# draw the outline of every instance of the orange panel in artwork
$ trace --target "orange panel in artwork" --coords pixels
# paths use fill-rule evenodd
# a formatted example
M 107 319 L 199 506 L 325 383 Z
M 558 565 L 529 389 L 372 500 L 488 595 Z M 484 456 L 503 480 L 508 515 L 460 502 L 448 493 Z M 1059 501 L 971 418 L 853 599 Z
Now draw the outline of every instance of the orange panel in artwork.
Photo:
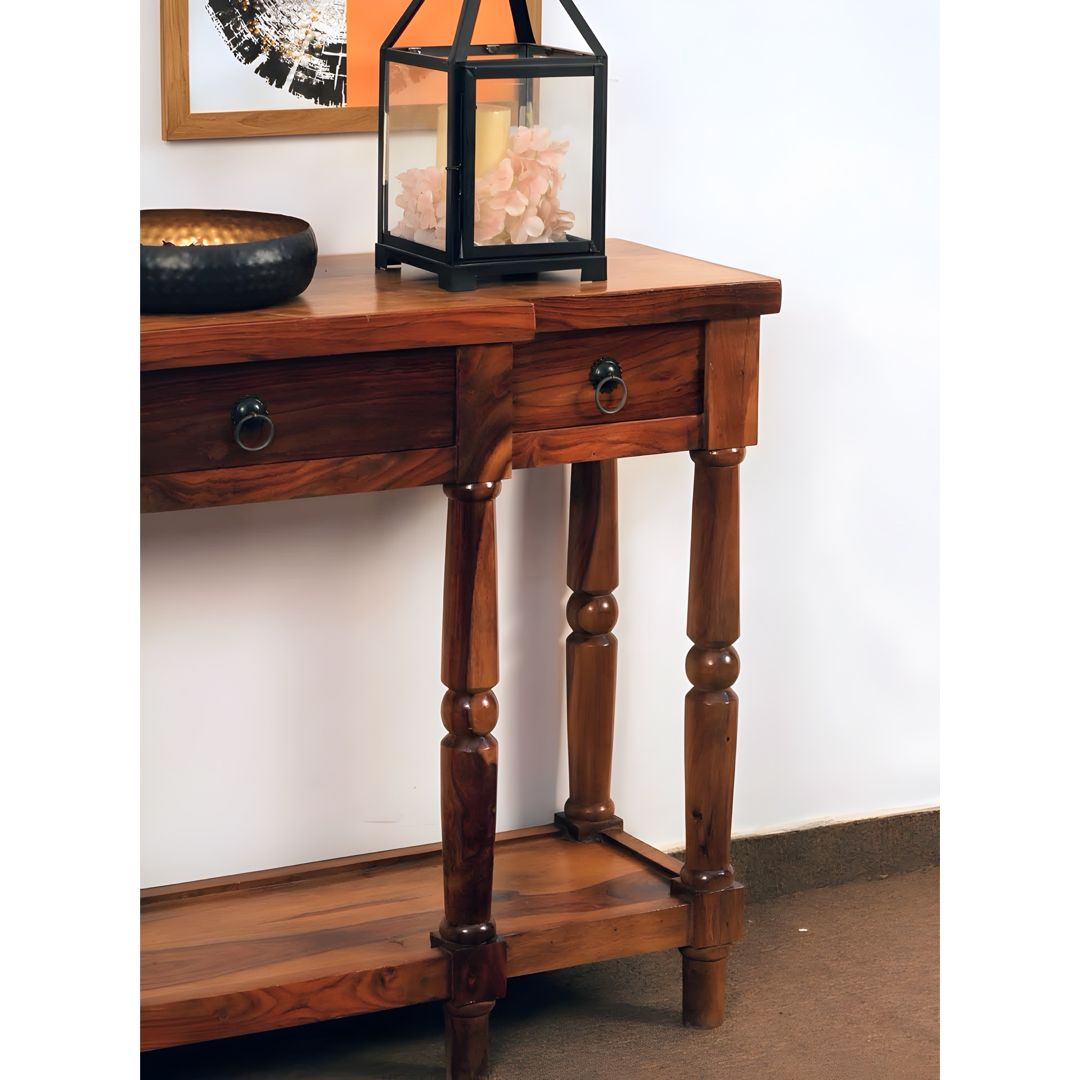
M 348 0 L 346 10 L 347 56 L 348 69 L 346 104 L 350 106 L 376 106 L 378 102 L 378 53 L 382 43 L 408 5 L 408 0 Z M 463 0 L 426 0 L 399 42 L 403 47 L 450 45 L 453 40 Z M 514 42 L 516 38 L 508 0 L 482 0 L 472 42 L 487 44 Z

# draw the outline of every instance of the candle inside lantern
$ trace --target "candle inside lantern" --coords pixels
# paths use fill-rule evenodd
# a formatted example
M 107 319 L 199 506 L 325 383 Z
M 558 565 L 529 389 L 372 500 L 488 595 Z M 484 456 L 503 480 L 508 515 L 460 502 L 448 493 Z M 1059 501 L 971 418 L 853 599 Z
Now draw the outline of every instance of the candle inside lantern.
M 477 177 L 498 166 L 507 154 L 510 129 L 510 108 L 504 105 L 481 103 L 476 106 L 476 134 L 475 173 Z M 436 132 L 437 140 L 436 167 L 445 169 L 447 162 L 447 105 L 438 105 Z

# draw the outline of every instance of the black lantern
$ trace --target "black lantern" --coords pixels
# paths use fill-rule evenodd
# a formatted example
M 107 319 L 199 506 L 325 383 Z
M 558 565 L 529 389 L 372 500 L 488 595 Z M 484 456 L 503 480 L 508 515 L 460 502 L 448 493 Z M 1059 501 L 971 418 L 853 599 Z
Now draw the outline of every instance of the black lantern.
M 537 45 L 525 0 L 508 0 L 516 41 L 508 44 L 471 44 L 481 0 L 462 0 L 453 44 L 403 48 L 395 46 L 426 0 L 413 0 L 381 47 L 379 135 L 380 160 L 379 235 L 375 256 L 377 268 L 406 263 L 437 273 L 440 286 L 453 291 L 476 289 L 478 280 L 528 275 L 547 270 L 580 269 L 582 281 L 606 280 L 604 217 L 606 137 L 607 56 L 571 0 L 560 0 L 591 53 Z

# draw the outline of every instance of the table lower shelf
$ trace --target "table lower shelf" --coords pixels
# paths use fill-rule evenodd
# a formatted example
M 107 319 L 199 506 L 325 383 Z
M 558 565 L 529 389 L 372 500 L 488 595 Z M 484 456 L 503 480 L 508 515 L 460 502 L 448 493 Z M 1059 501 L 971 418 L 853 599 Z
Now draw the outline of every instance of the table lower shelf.
M 441 846 L 429 846 L 144 891 L 142 915 L 142 1046 L 144 1050 L 233 1036 L 448 997 L 448 959 L 428 938 L 443 917 Z M 515 976 L 689 944 L 688 905 L 669 888 L 681 864 L 619 830 L 605 835 L 600 842 L 580 845 L 553 825 L 499 835 L 495 850 L 493 914 L 499 934 L 506 940 L 508 975 Z

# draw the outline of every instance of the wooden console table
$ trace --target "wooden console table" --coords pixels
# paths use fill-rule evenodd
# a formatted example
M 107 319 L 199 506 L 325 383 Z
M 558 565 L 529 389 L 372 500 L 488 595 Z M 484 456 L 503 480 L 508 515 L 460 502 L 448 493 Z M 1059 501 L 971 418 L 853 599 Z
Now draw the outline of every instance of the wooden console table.
M 448 499 L 443 624 L 442 844 L 148 889 L 142 893 L 142 1047 L 159 1048 L 440 999 L 445 1001 L 448 1077 L 473 1080 L 487 1075 L 487 1017 L 510 976 L 673 947 L 683 951 L 683 1021 L 702 1028 L 722 1023 L 726 959 L 742 932 L 743 892 L 730 867 L 730 825 L 735 757 L 738 612 L 738 465 L 756 434 L 759 317 L 780 310 L 779 280 L 610 240 L 608 282 L 580 283 L 575 273 L 454 295 L 427 279 L 374 270 L 371 255 L 322 258 L 310 289 L 291 303 L 248 313 L 142 317 L 142 508 L 153 512 L 442 483 Z M 627 834 L 610 798 L 616 664 L 617 458 L 686 450 L 695 461 L 686 672 L 692 686 L 685 700 L 686 865 Z M 513 469 L 572 462 L 568 563 L 567 660 L 570 797 L 553 824 L 495 834 L 497 636 L 495 498 Z M 594 386 L 589 373 L 602 356 L 617 360 L 626 392 L 622 409 L 618 378 Z M 239 417 L 241 441 L 264 449 L 239 446 L 233 412 L 238 401 L 263 402 Z

